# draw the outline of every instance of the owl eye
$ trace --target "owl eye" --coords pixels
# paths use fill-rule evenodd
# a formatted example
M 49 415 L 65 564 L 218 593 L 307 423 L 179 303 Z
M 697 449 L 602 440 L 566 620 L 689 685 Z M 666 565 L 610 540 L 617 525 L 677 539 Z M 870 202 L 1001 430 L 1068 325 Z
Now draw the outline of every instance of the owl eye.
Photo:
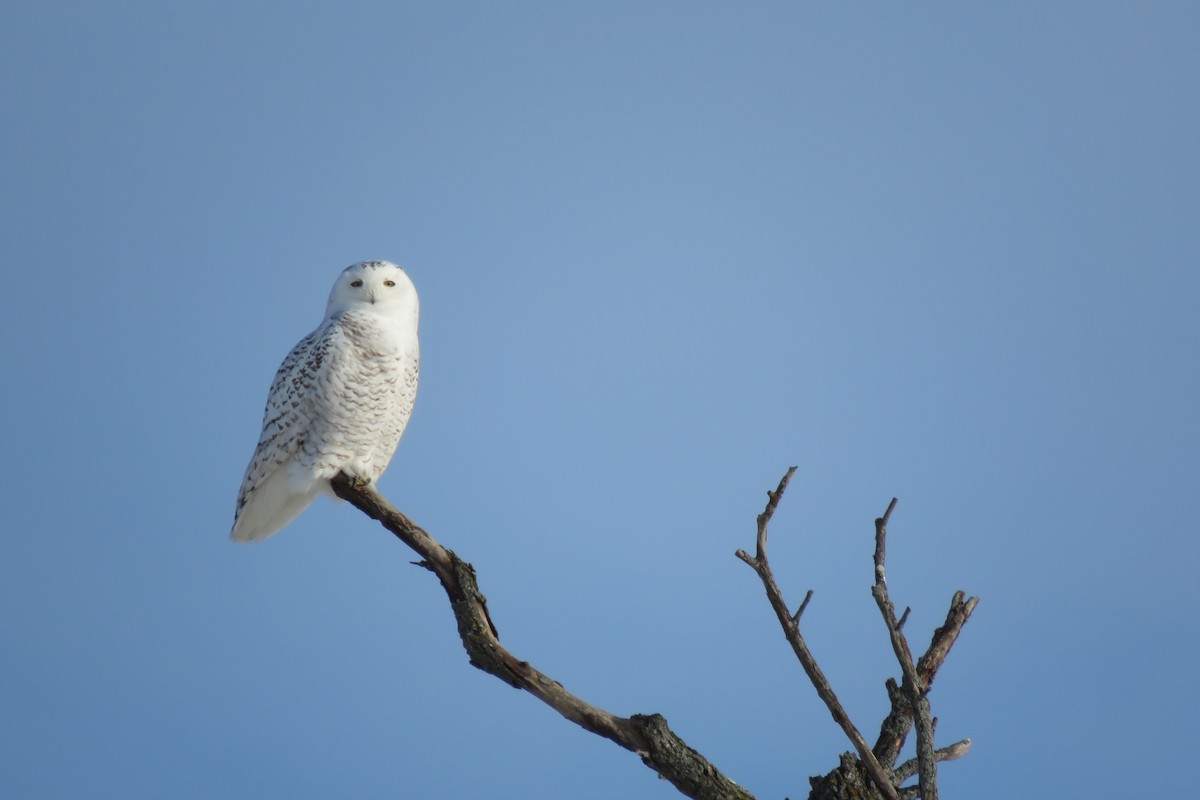
M 384 285 L 388 287 L 391 287 L 395 286 L 395 282 L 389 279 L 384 281 Z
M 364 284 L 363 283 L 361 279 L 357 279 L 353 281 L 349 284 L 353 287 L 360 287 Z

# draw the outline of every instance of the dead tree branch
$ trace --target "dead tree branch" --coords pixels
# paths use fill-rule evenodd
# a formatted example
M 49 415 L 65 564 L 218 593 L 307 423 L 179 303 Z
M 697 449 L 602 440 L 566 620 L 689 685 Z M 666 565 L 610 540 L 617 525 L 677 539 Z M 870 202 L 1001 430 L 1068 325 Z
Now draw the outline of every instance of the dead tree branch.
M 932 685 L 938 670 L 944 661 L 962 628 L 978 602 L 978 597 L 966 598 L 965 593 L 958 590 L 952 599 L 945 623 L 935 630 L 927 652 L 917 661 L 917 673 L 927 691 Z M 873 752 L 882 763 L 888 764 L 895 763 L 913 721 L 912 707 L 893 679 L 887 681 L 888 694 L 892 705 L 891 711 L 881 726 L 881 731 Z
M 875 582 L 871 590 L 884 618 L 894 650 L 902 670 L 902 686 L 890 678 L 886 681 L 891 707 L 875 747 L 870 750 L 844 710 L 808 648 L 799 629 L 799 620 L 813 593 L 810 589 L 797 612 L 791 615 L 770 569 L 766 553 L 767 527 L 796 468 L 792 466 L 783 477 L 775 491 L 768 493 L 768 504 L 758 519 L 755 556 L 738 549 L 735 554 L 757 572 L 785 635 L 815 689 L 854 746 L 859 758 L 844 753 L 838 768 L 825 776 L 811 779 L 813 800 L 862 796 L 876 792 L 890 800 L 937 799 L 936 762 L 962 757 L 970 747 L 969 738 L 937 750 L 933 749 L 933 720 L 927 695 L 934 678 L 979 598 L 966 598 L 962 591 L 955 594 L 945 623 L 935 631 L 929 649 L 915 663 L 902 630 L 911 610 L 907 608 L 898 620 L 887 592 L 885 568 L 886 525 L 898 501 L 892 500 L 883 516 L 877 519 L 874 558 Z M 915 724 L 917 728 L 917 757 L 894 768 L 908 731 Z M 900 788 L 899 784 L 914 774 L 918 775 L 918 785 Z
M 901 667 L 903 677 L 901 688 L 913 712 L 917 735 L 918 774 L 920 794 L 923 800 L 937 800 L 936 773 L 936 760 L 933 754 L 933 721 L 925 686 L 917 674 L 915 663 L 887 592 L 885 569 L 887 523 L 897 503 L 894 497 L 883 516 L 876 519 L 874 566 L 875 580 L 872 593 L 884 619 L 894 652 Z
M 886 525 L 897 502 L 893 499 L 883 517 L 876 520 L 875 583 L 871 590 L 882 612 L 902 673 L 902 684 L 890 678 L 886 681 L 891 707 L 874 748 L 870 748 L 843 708 L 800 633 L 799 622 L 813 594 L 810 589 L 794 614 L 790 611 L 773 576 L 766 552 L 768 525 L 796 468 L 791 467 L 768 497 L 767 505 L 757 519 L 756 555 L 739 550 L 735 554 L 758 574 L 785 636 L 816 691 L 859 755 L 843 754 L 839 767 L 824 777 L 812 778 L 811 800 L 833 800 L 880 795 L 888 800 L 936 800 L 936 763 L 964 756 L 970 746 L 969 738 L 940 749 L 933 749 L 933 724 L 927 694 L 938 671 L 979 599 L 955 593 L 945 623 L 935 630 L 929 648 L 915 663 L 902 629 L 909 610 L 898 620 L 887 592 L 885 569 Z M 376 521 L 421 556 L 417 564 L 435 573 L 448 598 L 469 663 L 516 688 L 527 691 L 582 728 L 610 740 L 633 753 L 686 796 L 700 800 L 754 800 L 753 796 L 724 775 L 671 731 L 661 714 L 620 716 L 586 702 L 502 646 L 472 566 L 441 545 L 369 486 L 361 486 L 342 473 L 331 481 L 334 492 Z M 917 757 L 894 767 L 909 730 L 917 725 Z M 917 786 L 898 786 L 915 772 L 920 780 Z
M 436 575 L 448 597 L 464 648 L 472 665 L 517 688 L 525 690 L 582 728 L 612 741 L 639 756 L 645 764 L 674 785 L 683 795 L 700 800 L 754 800 L 752 795 L 724 775 L 670 730 L 665 719 L 657 714 L 622 717 L 588 703 L 566 690 L 562 685 L 503 648 L 490 617 L 485 598 L 477 585 L 474 567 L 445 548 L 369 486 L 360 486 L 341 472 L 331 481 L 334 492 L 380 524 L 422 557 L 418 563 Z
M 766 553 L 767 527 L 796 468 L 789 468 L 774 492 L 768 492 L 768 503 L 757 519 L 756 555 L 752 557 L 743 550 L 737 550 L 735 555 L 750 566 L 760 577 L 770 603 L 776 614 L 785 636 L 806 674 L 835 721 L 850 740 L 872 780 L 882 795 L 890 800 L 898 800 L 897 792 L 888 770 L 881 764 L 847 714 L 808 647 L 799 629 L 798 620 L 811 595 L 807 595 L 805 601 L 795 615 L 791 613 L 773 576 Z
M 875 519 L 874 583 L 872 592 L 886 625 L 891 643 L 902 672 L 902 683 L 898 691 L 894 681 L 889 681 L 888 688 L 893 705 L 889 720 L 897 713 L 898 701 L 902 699 L 907 706 L 909 715 L 893 751 L 889 744 L 885 748 L 892 761 L 898 753 L 907 729 L 908 720 L 915 724 L 917 737 L 916 752 L 919 795 L 923 800 L 938 800 L 936 777 L 938 761 L 961 756 L 970 746 L 968 739 L 943 750 L 943 757 L 939 758 L 933 744 L 934 724 L 928 697 L 934 674 L 948 653 L 961 628 L 979 600 L 973 597 L 964 602 L 962 591 L 955 593 L 946 624 L 935 632 L 930 648 L 916 663 L 902 630 L 903 622 L 908 616 L 908 608 L 900 621 L 896 618 L 893 604 L 888 594 L 885 569 L 887 524 L 898 502 L 894 497 L 882 517 Z M 881 745 L 885 740 L 881 732 Z M 946 751 L 954 754 L 946 757 Z
M 971 739 L 964 739 L 953 744 L 933 751 L 933 755 L 938 762 L 958 759 L 967 754 L 971 744 Z M 919 762 L 917 758 L 913 758 L 904 762 L 893 770 L 897 782 L 902 782 L 917 773 Z

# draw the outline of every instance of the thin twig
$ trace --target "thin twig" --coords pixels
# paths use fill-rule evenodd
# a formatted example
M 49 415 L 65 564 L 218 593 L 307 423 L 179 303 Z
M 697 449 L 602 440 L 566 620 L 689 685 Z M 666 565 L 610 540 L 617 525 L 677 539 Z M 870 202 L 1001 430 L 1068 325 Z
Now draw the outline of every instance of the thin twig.
M 792 617 L 793 622 L 798 625 L 800 619 L 808 605 L 813 595 L 813 590 L 809 589 L 806 593 L 805 597 L 795 613 Z
M 756 555 L 751 557 L 743 550 L 736 551 L 735 555 L 750 566 L 760 577 L 768 598 L 786 637 L 806 674 L 835 721 L 850 740 L 873 781 L 883 796 L 889 800 L 898 800 L 898 795 L 887 770 L 882 766 L 850 719 L 810 651 L 798 626 L 799 612 L 792 616 L 771 571 L 766 552 L 767 527 L 792 476 L 796 470 L 794 466 L 789 468 L 774 492 L 768 492 L 768 504 L 757 519 Z
M 967 738 L 947 746 L 934 750 L 933 754 L 937 762 L 955 760 L 967 754 L 971 745 L 971 739 Z M 903 781 L 910 777 L 918 771 L 918 759 L 910 758 L 892 770 L 897 782 Z

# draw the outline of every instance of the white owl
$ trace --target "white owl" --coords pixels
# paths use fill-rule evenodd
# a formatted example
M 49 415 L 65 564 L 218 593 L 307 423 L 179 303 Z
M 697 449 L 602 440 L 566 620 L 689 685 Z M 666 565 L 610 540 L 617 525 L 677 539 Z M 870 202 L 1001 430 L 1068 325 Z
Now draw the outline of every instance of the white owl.
M 231 538 L 238 541 L 262 539 L 280 529 L 306 508 L 319 493 L 332 493 L 328 481 L 340 471 L 365 482 L 374 482 L 387 467 L 411 413 L 418 382 L 418 297 L 413 285 L 401 267 L 386 261 L 365 261 L 346 268 L 332 287 L 323 322 L 290 351 L 274 377 L 267 400 L 262 433 L 239 490 Z

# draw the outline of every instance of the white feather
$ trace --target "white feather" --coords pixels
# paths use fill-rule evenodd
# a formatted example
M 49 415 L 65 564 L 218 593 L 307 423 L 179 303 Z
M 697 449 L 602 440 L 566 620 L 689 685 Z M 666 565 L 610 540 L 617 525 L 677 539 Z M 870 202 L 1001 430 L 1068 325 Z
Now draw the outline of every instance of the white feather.
M 323 322 L 291 350 L 277 372 L 268 395 L 260 439 L 248 466 L 238 496 L 231 539 L 242 541 L 265 538 L 289 523 L 320 493 L 330 491 L 328 481 L 341 470 L 366 482 L 375 482 L 388 465 L 410 416 L 417 387 L 419 356 L 417 333 L 419 306 L 416 290 L 401 268 L 385 260 L 356 263 L 342 272 L 331 291 Z

